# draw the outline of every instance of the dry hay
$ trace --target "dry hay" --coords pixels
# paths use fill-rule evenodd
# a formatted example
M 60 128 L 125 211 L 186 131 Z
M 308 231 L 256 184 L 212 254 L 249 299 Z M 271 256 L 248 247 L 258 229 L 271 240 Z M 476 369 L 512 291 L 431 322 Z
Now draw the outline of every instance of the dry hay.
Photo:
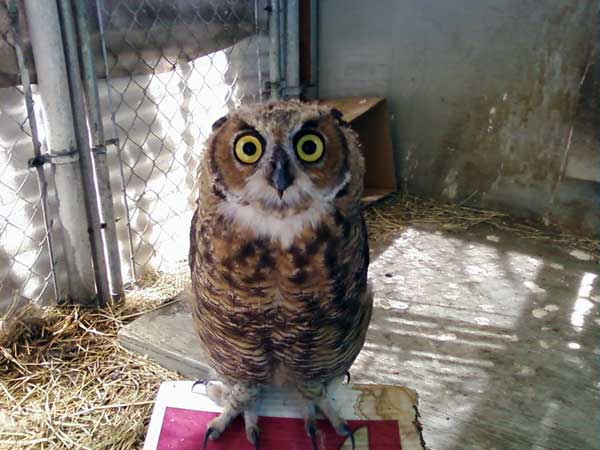
M 186 271 L 176 274 L 148 275 L 139 283 L 145 287 L 128 292 L 126 301 L 101 311 L 71 306 L 51 307 L 35 314 L 21 313 L 26 319 L 14 323 L 0 345 L 0 449 L 54 449 L 130 449 L 141 448 L 156 392 L 162 380 L 180 379 L 180 376 L 122 348 L 118 343 L 117 334 L 121 327 L 146 311 L 164 306 L 166 301 L 180 292 L 189 279 Z M 369 208 L 367 215 L 372 242 L 378 242 L 410 226 L 426 226 L 448 231 L 466 230 L 484 224 L 522 237 L 553 242 L 586 251 L 596 257 L 600 256 L 598 241 L 564 234 L 555 235 L 524 224 L 517 224 L 504 214 L 453 205 L 444 205 L 407 196 L 390 199 Z
M 172 283 L 173 278 L 157 279 L 147 287 L 149 300 L 144 298 L 144 290 L 133 291 L 127 301 L 103 310 L 66 306 L 46 308 L 41 316 L 13 322 L 10 332 L 0 344 L 0 449 L 130 449 L 141 448 L 154 397 L 161 382 L 180 378 L 178 374 L 168 371 L 140 356 L 123 349 L 117 341 L 117 333 L 122 326 L 147 310 L 163 306 L 177 289 Z M 159 292 L 162 296 L 162 304 L 153 300 Z
M 557 245 L 563 248 L 584 251 L 597 261 L 600 260 L 600 240 L 596 240 L 589 237 L 573 235 L 567 232 L 558 232 L 554 229 L 549 229 L 539 224 L 530 224 L 513 219 L 508 214 L 469 207 L 459 204 L 442 204 L 433 200 L 424 200 L 417 197 L 406 195 L 393 195 L 367 209 L 367 219 L 370 239 L 372 243 L 382 242 L 392 235 L 410 226 L 418 226 L 451 233 L 473 229 L 486 226 L 515 237 Z

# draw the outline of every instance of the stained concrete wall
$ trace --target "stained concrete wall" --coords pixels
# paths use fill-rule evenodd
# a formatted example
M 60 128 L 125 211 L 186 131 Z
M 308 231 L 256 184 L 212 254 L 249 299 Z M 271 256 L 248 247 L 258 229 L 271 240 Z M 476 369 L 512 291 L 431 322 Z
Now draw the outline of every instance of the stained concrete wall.
M 376 0 L 321 0 L 319 32 L 319 96 L 324 97 L 367 95 L 385 95 L 390 103 L 393 139 L 395 147 L 397 172 L 403 189 L 411 193 L 507 211 L 523 217 L 551 220 L 579 228 L 572 211 L 557 211 L 555 190 L 578 98 L 579 86 L 589 55 L 596 1 L 532 0 L 457 0 L 450 2 L 435 0 Z M 600 196 L 592 191 L 576 193 L 586 198 L 578 199 L 589 204 L 588 210 L 597 215 Z M 585 231 L 590 232 L 598 222 L 597 216 L 586 218 Z

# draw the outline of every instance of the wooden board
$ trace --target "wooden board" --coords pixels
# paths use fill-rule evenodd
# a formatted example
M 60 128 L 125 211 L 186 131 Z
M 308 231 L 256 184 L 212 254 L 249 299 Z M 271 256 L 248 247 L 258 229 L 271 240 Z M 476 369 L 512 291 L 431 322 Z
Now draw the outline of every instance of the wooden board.
M 425 450 L 420 427 L 416 393 L 407 387 L 383 385 L 349 385 L 341 384 L 330 389 L 329 395 L 337 410 L 348 422 L 354 433 L 357 450 Z M 161 384 L 148 429 L 144 450 L 164 450 L 168 449 L 189 450 L 202 448 L 207 422 L 222 410 L 206 396 L 204 385 L 198 385 L 192 390 L 193 382 L 166 382 Z M 281 388 L 273 388 L 264 391 L 258 407 L 259 421 L 261 432 L 261 450 L 303 450 L 311 447 L 311 442 L 306 433 L 302 416 L 303 405 L 296 396 Z M 246 441 L 241 416 L 215 441 L 209 441 L 208 450 L 249 450 L 253 447 Z M 350 440 L 336 435 L 328 423 L 323 419 L 318 421 L 318 442 L 320 450 L 345 450 L 351 448 Z
M 194 326 L 189 302 L 185 298 L 185 293 L 179 296 L 178 300 L 162 308 L 146 313 L 121 329 L 119 333 L 119 342 L 127 349 L 146 356 L 166 368 L 177 372 L 192 379 L 204 378 L 208 376 L 210 370 L 204 361 L 201 349 L 201 343 Z

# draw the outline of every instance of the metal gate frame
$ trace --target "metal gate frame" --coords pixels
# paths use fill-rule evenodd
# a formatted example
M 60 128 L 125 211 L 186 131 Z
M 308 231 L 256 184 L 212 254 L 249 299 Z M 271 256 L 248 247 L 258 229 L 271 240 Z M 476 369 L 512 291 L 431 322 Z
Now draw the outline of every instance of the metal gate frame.
M 6 0 L 10 15 L 21 80 L 25 96 L 34 150 L 29 166 L 37 171 L 42 203 L 42 209 L 54 283 L 54 292 L 56 300 L 102 306 L 123 297 L 123 282 L 111 184 L 107 160 L 107 148 L 118 148 L 118 141 L 106 139 L 104 130 L 90 26 L 93 20 L 100 29 L 102 54 L 108 79 L 107 54 L 99 0 L 95 0 L 95 11 L 87 0 L 60 0 L 44 2 L 37 0 Z M 300 97 L 303 92 L 300 70 L 300 0 L 271 0 L 269 7 L 269 82 L 264 84 L 272 99 Z M 47 190 L 44 168 L 47 163 L 51 166 L 58 205 L 58 213 L 62 226 L 60 240 L 63 244 L 68 286 L 57 287 L 53 243 L 51 236 L 52 224 L 48 217 Z M 27 18 L 41 104 L 44 112 L 48 152 L 43 154 L 38 136 L 29 71 L 32 62 L 25 60 L 21 36 L 19 12 Z M 312 85 L 316 80 L 316 22 L 317 0 L 307 0 L 310 4 L 311 44 L 310 60 Z M 129 206 L 127 196 L 122 192 L 127 219 L 130 253 L 133 259 Z M 119 159 L 121 177 L 124 181 L 122 163 Z M 22 1 L 24 11 L 18 8 Z M 66 298 L 58 299 L 61 292 Z M 256 0 L 253 7 L 259 8 Z

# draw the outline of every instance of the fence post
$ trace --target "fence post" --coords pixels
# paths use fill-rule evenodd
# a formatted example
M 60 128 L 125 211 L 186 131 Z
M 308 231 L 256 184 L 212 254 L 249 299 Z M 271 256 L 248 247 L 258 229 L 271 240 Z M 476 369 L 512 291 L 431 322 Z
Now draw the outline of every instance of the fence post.
M 68 82 L 57 6 L 55 1 L 24 0 L 30 34 L 38 84 L 46 128 L 46 133 L 54 177 L 54 181 L 58 203 L 58 213 L 63 229 L 63 245 L 68 277 L 68 298 L 83 303 L 90 302 L 95 296 L 95 283 L 88 229 L 88 222 L 84 206 L 85 198 L 79 160 L 79 153 L 75 135 Z
M 281 13 L 279 0 L 271 0 L 269 20 L 269 27 L 270 49 L 269 55 L 270 59 L 270 93 L 272 99 L 279 99 L 281 90 L 281 51 L 280 40 L 281 36 L 280 23 L 280 17 Z
M 79 60 L 77 38 L 71 0 L 58 0 L 59 11 L 61 19 L 61 25 L 70 92 L 70 98 L 73 111 L 73 119 L 76 139 L 80 152 L 80 164 L 84 188 L 85 203 L 83 205 L 88 217 L 92 259 L 97 291 L 98 306 L 105 306 L 111 299 L 107 264 L 104 244 L 101 231 L 104 226 L 101 219 L 97 194 L 97 189 L 90 145 L 88 128 Z
M 300 9 L 299 0 L 286 0 L 286 28 L 285 33 L 286 53 L 285 60 L 286 76 L 285 97 L 299 97 L 302 92 L 300 80 L 300 25 L 299 21 L 300 15 Z
M 23 51 L 23 43 L 21 35 L 17 0 L 7 0 L 7 9 L 10 22 L 17 62 L 24 94 L 33 147 L 33 152 L 34 156 L 29 161 L 30 167 L 35 167 L 40 195 L 40 199 L 42 214 L 46 236 L 46 241 L 48 252 L 54 297 L 55 302 L 60 301 L 59 288 L 56 275 L 54 250 L 52 232 L 52 224 L 48 212 L 47 183 L 43 164 L 44 158 L 41 151 L 41 143 L 38 134 L 38 128 L 37 121 L 34 110 L 34 104 L 29 71 Z
M 318 56 L 319 24 L 319 10 L 318 12 L 319 5 L 318 0 L 310 0 L 310 84 L 309 82 L 310 87 L 307 96 L 314 99 L 319 98 L 318 85 L 318 76 L 319 72 L 318 68 L 319 60 Z
M 97 81 L 94 55 L 90 35 L 89 26 L 95 15 L 90 14 L 86 6 L 90 3 L 86 0 L 74 0 L 82 66 L 89 128 L 91 133 L 93 154 L 94 158 L 98 191 L 102 221 L 105 226 L 104 231 L 104 238 L 107 252 L 106 256 L 112 297 L 117 299 L 121 296 L 123 286 L 113 201 L 106 150 L 107 152 Z

